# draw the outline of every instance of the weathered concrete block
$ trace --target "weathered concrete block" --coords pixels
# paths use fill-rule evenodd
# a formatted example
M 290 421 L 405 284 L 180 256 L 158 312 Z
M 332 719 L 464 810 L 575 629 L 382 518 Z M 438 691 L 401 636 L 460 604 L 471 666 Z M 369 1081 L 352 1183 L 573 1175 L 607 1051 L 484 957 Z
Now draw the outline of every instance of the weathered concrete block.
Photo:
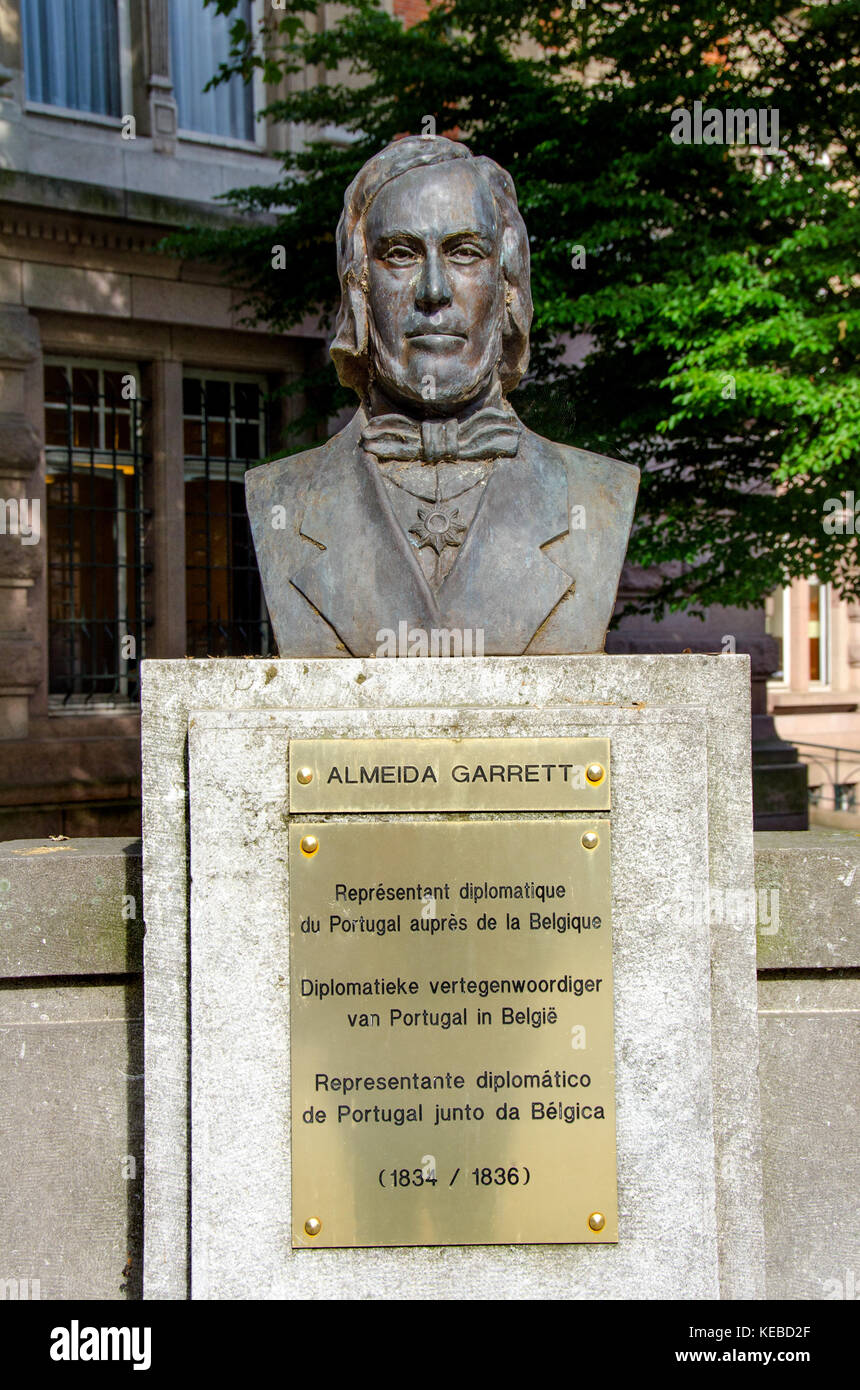
M 759 968 L 764 970 L 855 968 L 860 965 L 860 834 L 816 827 L 808 832 L 760 832 L 755 834 L 755 874 L 757 895 L 778 893 L 778 921 L 759 928 L 758 939 Z
M 856 1217 L 860 1170 L 857 1147 L 858 1084 L 857 1060 L 860 1037 L 860 980 L 819 972 L 813 976 L 787 972 L 764 975 L 759 985 L 763 1153 L 768 1297 L 794 1299 L 855 1299 L 860 1291 L 860 1237 Z
M 0 1280 L 16 1280 L 14 1296 L 8 1284 L 6 1297 L 51 1299 L 116 1299 L 141 1296 L 141 1256 L 143 1102 L 142 1055 L 142 993 L 140 984 L 91 985 L 34 983 L 0 990 L 0 1128 L 3 1134 L 3 1161 L 0 1165 Z
M 51 977 L 137 973 L 142 969 L 143 919 L 141 885 L 141 844 L 139 840 L 94 838 L 53 841 L 0 841 L 0 978 Z
M 804 833 L 764 832 L 755 835 L 755 872 L 758 903 L 766 906 L 768 922 L 758 929 L 762 1119 L 768 1297 L 810 1299 L 852 1297 L 860 1262 L 860 1246 L 854 1214 L 860 1172 L 856 1148 L 858 1094 L 856 1066 L 860 1004 L 858 980 L 844 973 L 860 965 L 860 834 L 818 827 Z

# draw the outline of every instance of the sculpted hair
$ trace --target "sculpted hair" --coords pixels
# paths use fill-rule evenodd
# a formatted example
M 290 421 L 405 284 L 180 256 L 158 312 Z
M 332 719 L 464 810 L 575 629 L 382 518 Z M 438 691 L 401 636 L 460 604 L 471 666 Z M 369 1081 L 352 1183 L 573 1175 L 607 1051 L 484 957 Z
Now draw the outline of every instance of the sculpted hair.
M 475 157 L 466 146 L 443 137 L 419 136 L 395 141 L 366 163 L 346 190 L 342 215 L 337 228 L 337 260 L 341 299 L 331 351 L 341 384 L 352 387 L 363 399 L 369 383 L 369 343 L 367 302 L 368 282 L 365 230 L 366 215 L 375 197 L 388 182 L 411 169 L 463 159 L 468 159 L 487 184 L 498 211 L 501 242 L 501 266 L 507 287 L 500 380 L 506 394 L 518 384 L 528 365 L 529 351 L 528 335 L 532 317 L 528 237 L 517 203 L 513 180 L 506 171 L 488 157 Z

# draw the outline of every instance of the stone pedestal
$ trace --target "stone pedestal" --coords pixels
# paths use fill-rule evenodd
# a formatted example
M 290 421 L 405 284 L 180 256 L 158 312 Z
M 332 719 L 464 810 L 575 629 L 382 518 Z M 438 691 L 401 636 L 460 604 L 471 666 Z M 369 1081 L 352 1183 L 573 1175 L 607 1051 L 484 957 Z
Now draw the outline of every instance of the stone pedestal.
M 684 656 L 562 657 L 435 660 L 147 661 L 143 669 L 143 746 L 147 1121 L 145 1297 L 152 1298 L 340 1298 L 344 1297 L 459 1298 L 740 1298 L 764 1296 L 754 922 L 727 907 L 753 887 L 748 658 Z M 380 737 L 608 737 L 610 741 L 619 1244 L 292 1250 L 290 1210 L 288 739 Z M 708 895 L 727 910 L 702 914 Z

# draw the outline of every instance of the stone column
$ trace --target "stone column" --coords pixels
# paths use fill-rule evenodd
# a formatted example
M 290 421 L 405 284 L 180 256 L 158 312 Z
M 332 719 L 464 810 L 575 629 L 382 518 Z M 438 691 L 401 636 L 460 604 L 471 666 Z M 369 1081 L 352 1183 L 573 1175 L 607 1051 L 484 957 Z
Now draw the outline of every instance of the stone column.
M 33 425 L 34 412 L 41 399 L 41 352 L 38 324 L 25 308 L 0 304 L 0 515 L 0 740 L 24 739 L 28 732 L 30 699 L 36 694 L 43 676 L 43 630 L 47 619 L 41 599 L 44 584 L 45 520 L 44 478 L 40 475 L 41 429 Z
M 847 608 L 847 617 L 850 625 L 849 629 L 847 653 L 847 661 L 849 668 L 853 671 L 860 669 L 860 602 L 850 602 Z M 856 678 L 851 684 L 860 684 L 860 680 Z
M 184 449 L 183 444 L 183 368 L 179 361 L 155 361 L 144 374 L 144 397 L 150 403 L 146 417 L 144 495 L 148 515 L 145 545 L 151 564 L 147 582 L 147 612 L 151 620 L 147 632 L 147 655 L 163 658 L 182 658 L 186 653 Z
M 147 0 L 146 17 L 148 44 L 148 58 L 146 84 L 149 109 L 149 126 L 155 152 L 170 155 L 175 153 L 177 125 L 177 107 L 170 74 L 168 0 Z

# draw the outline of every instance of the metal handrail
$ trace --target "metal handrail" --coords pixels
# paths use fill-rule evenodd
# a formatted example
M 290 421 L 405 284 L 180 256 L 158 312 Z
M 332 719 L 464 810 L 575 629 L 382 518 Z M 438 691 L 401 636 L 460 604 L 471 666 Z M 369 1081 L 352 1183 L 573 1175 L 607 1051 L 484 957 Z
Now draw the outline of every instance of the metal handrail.
M 846 809 L 843 802 L 848 799 L 845 794 L 845 788 L 857 785 L 847 780 L 853 775 L 860 773 L 860 760 L 845 771 L 843 762 L 843 771 L 841 777 L 839 754 L 846 755 L 852 758 L 860 758 L 860 750 L 842 746 L 821 744 L 802 741 L 793 741 L 797 749 L 814 749 L 818 751 L 831 753 L 835 755 L 832 759 L 825 760 L 821 758 L 803 758 L 808 766 L 819 766 L 825 774 L 825 780 L 829 780 L 832 793 L 833 809 Z

